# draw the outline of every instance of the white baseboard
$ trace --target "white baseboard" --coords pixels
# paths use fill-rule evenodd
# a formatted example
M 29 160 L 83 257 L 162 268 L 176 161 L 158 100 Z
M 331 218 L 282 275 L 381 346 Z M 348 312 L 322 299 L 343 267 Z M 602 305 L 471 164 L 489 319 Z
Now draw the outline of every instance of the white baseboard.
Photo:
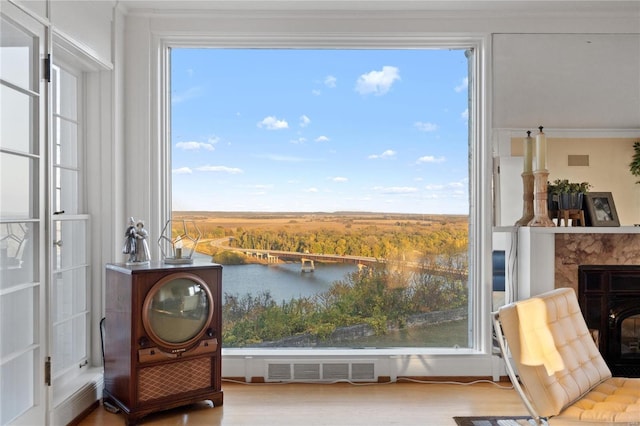
M 49 413 L 49 424 L 56 425 L 67 425 L 81 415 L 93 404 L 102 398 L 102 392 L 104 384 L 103 378 L 102 369 L 94 371 L 84 375 L 73 383 L 65 386 L 59 391 L 54 399 L 54 405 Z

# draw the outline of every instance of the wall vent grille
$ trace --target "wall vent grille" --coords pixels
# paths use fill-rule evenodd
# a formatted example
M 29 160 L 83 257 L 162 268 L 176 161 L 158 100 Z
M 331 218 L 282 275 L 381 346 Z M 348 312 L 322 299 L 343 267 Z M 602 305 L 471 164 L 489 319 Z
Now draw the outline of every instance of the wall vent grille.
M 353 380 L 366 380 L 374 376 L 374 365 L 371 363 L 353 363 L 351 367 L 352 367 L 352 371 L 351 375 Z
M 289 364 L 268 364 L 268 373 L 267 375 L 270 380 L 275 381 L 288 381 L 292 379 L 291 368 Z
M 308 361 L 304 362 L 279 360 L 267 362 L 267 372 L 265 381 L 269 382 L 278 381 L 295 381 L 308 382 L 337 381 L 341 380 L 350 381 L 377 381 L 375 362 L 359 360 L 357 361 Z

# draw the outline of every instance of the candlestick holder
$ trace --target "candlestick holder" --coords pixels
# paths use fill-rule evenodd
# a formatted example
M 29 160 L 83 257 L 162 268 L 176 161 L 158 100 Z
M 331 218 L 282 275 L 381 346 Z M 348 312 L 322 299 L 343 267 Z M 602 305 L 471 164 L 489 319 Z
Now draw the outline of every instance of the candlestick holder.
M 523 181 L 523 216 L 514 224 L 520 226 L 527 226 L 534 217 L 534 174 L 531 172 L 523 172 L 521 176 Z
M 533 172 L 534 178 L 534 217 L 527 225 L 531 227 L 554 227 L 555 225 L 548 215 L 548 204 L 547 181 L 549 173 L 545 168 L 544 170 L 536 170 Z

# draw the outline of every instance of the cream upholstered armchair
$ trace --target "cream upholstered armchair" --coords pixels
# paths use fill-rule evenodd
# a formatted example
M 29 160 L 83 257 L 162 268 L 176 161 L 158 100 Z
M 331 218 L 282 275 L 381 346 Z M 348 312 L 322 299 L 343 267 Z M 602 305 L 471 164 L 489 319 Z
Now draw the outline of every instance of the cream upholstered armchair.
M 560 288 L 531 298 L 506 305 L 493 314 L 496 337 L 511 380 L 533 418 L 541 425 L 545 418 L 550 425 L 587 425 L 592 426 L 615 425 L 640 425 L 640 378 L 629 378 L 613 377 L 597 348 L 583 318 L 574 289 Z M 509 360 L 508 351 L 517 369 L 517 375 Z

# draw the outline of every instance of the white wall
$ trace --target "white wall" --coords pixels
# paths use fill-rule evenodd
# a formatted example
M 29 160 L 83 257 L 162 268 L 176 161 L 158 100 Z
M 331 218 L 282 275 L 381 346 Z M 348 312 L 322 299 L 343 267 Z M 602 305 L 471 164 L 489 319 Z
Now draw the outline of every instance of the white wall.
M 547 128 L 566 129 L 640 129 L 640 34 L 494 34 L 493 39 L 493 128 L 517 128 L 534 130 L 541 125 Z
M 93 0 L 81 1 L 59 0 L 7 0 L 15 3 L 36 16 L 50 22 L 54 30 L 64 38 L 81 47 L 82 51 L 96 61 L 109 66 L 113 63 L 112 52 L 112 21 L 113 9 L 116 4 L 116 0 Z
M 50 1 L 50 18 L 56 30 L 68 38 L 76 41 L 86 53 L 105 64 L 113 64 L 111 35 L 113 7 L 117 3 L 113 0 L 70 1 L 64 0 Z

